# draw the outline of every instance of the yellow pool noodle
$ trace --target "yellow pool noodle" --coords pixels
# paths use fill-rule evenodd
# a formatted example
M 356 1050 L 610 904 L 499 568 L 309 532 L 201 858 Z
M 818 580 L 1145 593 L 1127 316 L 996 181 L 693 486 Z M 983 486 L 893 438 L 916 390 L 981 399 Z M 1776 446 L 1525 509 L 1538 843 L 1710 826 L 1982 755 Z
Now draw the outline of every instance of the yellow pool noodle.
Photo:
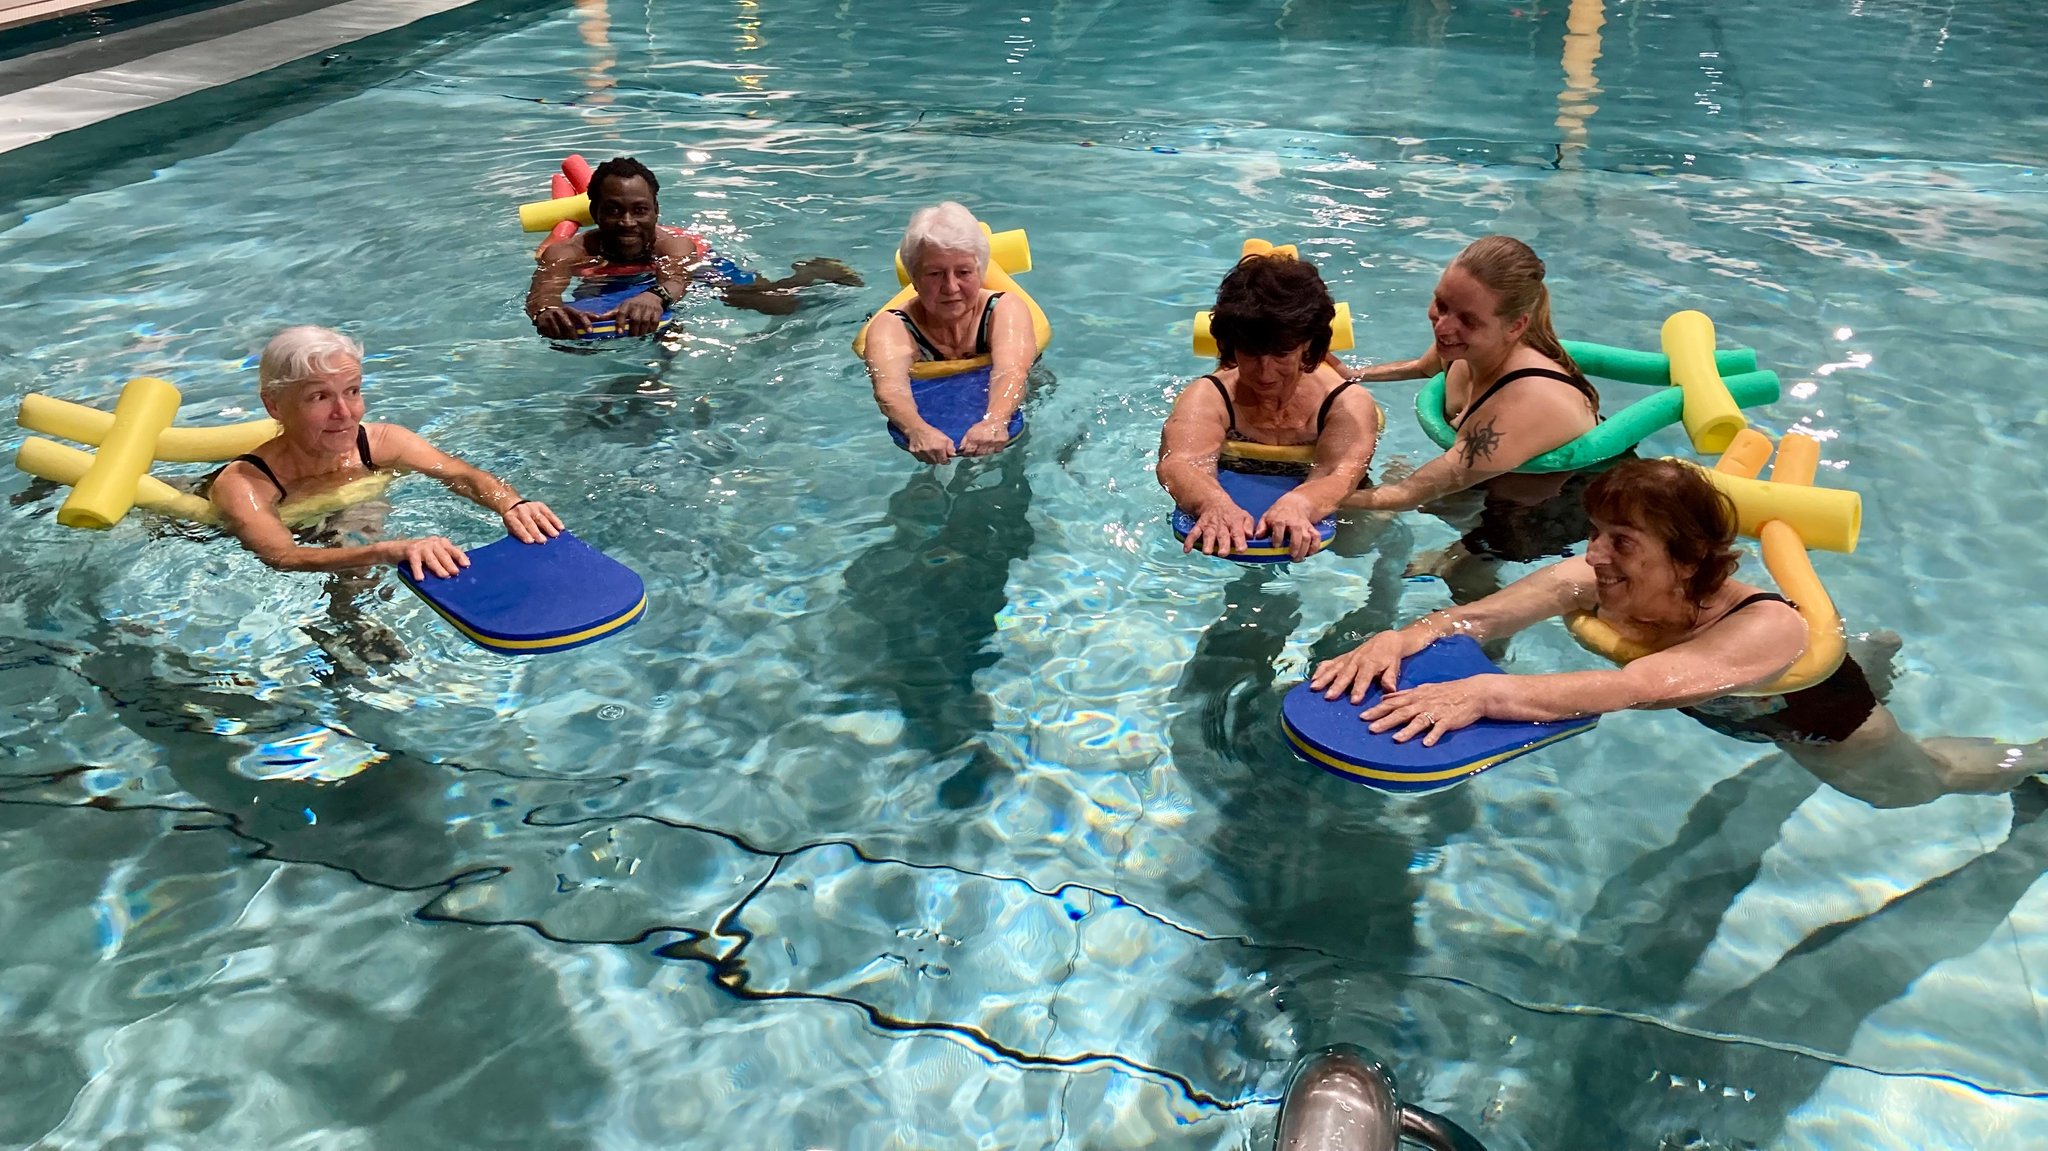
M 1688 310 L 1672 314 L 1662 326 L 1662 349 L 1670 361 L 1672 381 L 1682 389 L 1682 421 L 1696 451 L 1706 454 L 1720 453 L 1728 447 L 1737 432 L 1746 427 L 1746 419 L 1721 378 L 1714 360 L 1714 330 L 1711 320 L 1701 312 Z
M 531 202 L 519 206 L 518 213 L 523 232 L 549 232 L 556 224 L 565 220 L 572 220 L 582 226 L 591 226 L 594 222 L 591 216 L 588 194 L 579 194 L 567 197 Z
M 375 472 L 334 489 L 286 501 L 278 508 L 281 520 L 293 526 L 314 522 L 346 507 L 378 497 L 398 476 L 394 472 Z M 16 454 L 16 466 L 24 472 L 55 483 L 74 485 L 86 475 L 94 460 L 93 454 L 38 437 L 27 437 Z M 217 509 L 207 498 L 178 489 L 146 473 L 136 480 L 135 507 L 214 527 L 222 523 Z
M 138 479 L 145 475 L 153 458 L 157 439 L 175 417 L 182 396 L 172 384 L 154 377 L 137 377 L 124 386 L 109 429 L 85 474 L 78 480 L 56 516 L 59 523 L 67 527 L 102 530 L 112 527 L 134 506 Z
M 1260 238 L 1248 238 L 1242 244 L 1240 250 L 1240 260 L 1253 255 L 1275 255 L 1298 259 L 1298 247 L 1292 244 L 1276 246 Z
M 1760 538 L 1763 561 L 1782 594 L 1792 601 L 1806 624 L 1808 644 L 1798 660 L 1775 680 L 1747 694 L 1777 694 L 1809 687 L 1833 674 L 1846 656 L 1846 643 L 1840 617 L 1812 566 L 1807 547 L 1800 534 L 1783 521 L 1772 520 L 1761 525 Z
M 999 268 L 1013 276 L 1029 272 L 1033 267 L 1027 233 L 1022 229 L 1012 229 L 999 233 L 992 232 L 988 224 L 982 223 L 981 228 L 989 237 L 990 248 L 989 263 L 991 268 Z M 899 285 L 909 285 L 910 277 L 899 252 L 895 259 L 895 270 Z
M 1338 301 L 1335 305 L 1336 313 L 1331 323 L 1332 337 L 1329 347 L 1332 352 L 1353 348 L 1354 340 L 1352 317 L 1348 304 Z M 1204 310 L 1197 313 L 1194 323 L 1193 348 L 1195 355 L 1207 358 L 1215 358 L 1221 353 L 1210 331 L 1211 311 Z
M 1749 478 L 1704 467 L 1701 471 L 1735 503 L 1739 534 L 1759 539 L 1759 526 L 1773 520 L 1783 521 L 1799 534 L 1808 548 L 1853 553 L 1860 535 L 1861 513 L 1860 494 L 1853 491 Z
M 92 453 L 33 436 L 25 439 L 17 452 L 15 464 L 21 470 L 44 480 L 76 487 L 86 476 L 96 459 Z M 154 512 L 202 522 L 212 522 L 214 510 L 210 502 L 189 492 L 182 492 L 146 473 L 139 476 L 134 483 L 133 504 Z
M 1772 456 L 1773 446 L 1768 437 L 1761 432 L 1745 427 L 1733 439 L 1714 466 L 1715 471 L 1744 478 L 1755 478 Z
M 1809 435 L 1793 432 L 1785 435 L 1780 442 L 1770 478 L 1772 483 L 1812 486 L 1815 478 L 1819 459 L 1819 441 Z
M 266 418 L 215 427 L 168 427 L 158 436 L 153 456 L 157 461 L 183 463 L 224 461 L 252 450 L 278 435 L 282 428 L 276 421 Z M 115 423 L 114 413 L 34 393 L 24 396 L 17 416 L 18 425 L 32 431 L 90 445 L 100 445 Z
M 1813 568 L 1808 550 L 1812 543 L 1792 524 L 1780 518 L 1765 518 L 1752 533 L 1760 540 L 1763 562 L 1781 592 L 1794 603 L 1807 627 L 1807 644 L 1799 659 L 1774 681 L 1752 690 L 1754 694 L 1774 694 L 1807 688 L 1833 674 L 1846 656 L 1846 643 L 1839 614 Z M 1780 440 L 1770 477 L 1763 490 L 1778 492 L 1801 489 L 1811 491 L 1819 459 L 1819 441 L 1802 433 L 1789 433 Z M 1717 472 L 1755 476 L 1770 453 L 1769 439 L 1751 429 L 1744 429 L 1716 467 Z M 1854 506 L 1856 521 L 1847 526 L 1849 550 L 1853 550 L 1860 521 L 1860 498 Z

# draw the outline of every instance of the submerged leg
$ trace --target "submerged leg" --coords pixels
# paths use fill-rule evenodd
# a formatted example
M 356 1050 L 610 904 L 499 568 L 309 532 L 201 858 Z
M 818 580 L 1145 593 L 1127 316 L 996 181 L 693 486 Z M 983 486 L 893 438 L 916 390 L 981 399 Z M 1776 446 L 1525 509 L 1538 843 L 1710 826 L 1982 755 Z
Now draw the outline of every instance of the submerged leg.
M 326 580 L 327 616 L 333 628 L 305 625 L 302 629 L 321 647 L 338 670 L 357 675 L 410 658 L 410 651 L 391 628 L 363 613 L 358 603 L 365 595 L 390 594 L 380 574 L 374 568 L 333 574 Z M 307 533 L 307 543 L 340 546 L 370 542 L 382 537 L 390 505 L 382 499 L 358 504 L 333 514 Z
M 722 288 L 722 298 L 727 305 L 773 315 L 785 315 L 794 312 L 799 304 L 793 290 L 821 283 L 831 283 L 855 286 L 863 285 L 861 277 L 841 261 L 828 258 L 813 258 L 793 264 L 791 276 L 775 280 L 758 279 L 746 284 L 728 284 Z
M 744 286 L 730 285 L 721 290 L 722 301 L 728 306 L 757 312 L 768 315 L 789 315 L 798 308 L 798 301 L 792 290 L 753 284 Z
M 863 286 L 863 279 L 847 265 L 837 259 L 827 258 L 811 258 L 792 265 L 792 275 L 775 283 L 776 287 L 801 287 L 819 283 L 831 283 L 852 286 Z
M 1829 786 L 1878 807 L 1911 807 L 1951 794 L 2003 794 L 2027 778 L 2048 770 L 2048 739 L 2025 745 L 1976 737 L 1940 737 L 1918 740 L 1901 730 L 1888 710 L 1880 706 L 1849 739 L 1837 744 L 1787 744 L 1784 748 L 1795 760 Z

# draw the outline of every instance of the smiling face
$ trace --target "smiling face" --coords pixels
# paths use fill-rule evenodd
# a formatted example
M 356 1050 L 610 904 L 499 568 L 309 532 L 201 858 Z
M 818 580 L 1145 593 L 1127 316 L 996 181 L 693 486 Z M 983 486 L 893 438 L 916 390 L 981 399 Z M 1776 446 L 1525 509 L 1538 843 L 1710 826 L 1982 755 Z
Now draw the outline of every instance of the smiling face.
M 1641 616 L 1669 608 L 1674 601 L 1685 601 L 1685 590 L 1696 568 L 1674 561 L 1664 540 L 1640 528 L 1595 518 L 1585 557 L 1595 572 L 1597 592 L 1602 610 L 1628 616 Z
M 918 300 L 927 314 L 935 318 L 956 318 L 969 310 L 978 299 L 982 284 L 982 273 L 974 253 L 927 246 L 919 251 L 912 281 Z
M 593 193 L 591 209 L 601 251 L 607 258 L 621 262 L 644 261 L 653 257 L 658 219 L 658 204 L 653 190 L 644 178 L 611 176 L 604 181 L 601 196 Z
M 1528 315 L 1504 319 L 1499 315 L 1500 297 L 1464 268 L 1454 263 L 1441 276 L 1428 310 L 1438 354 L 1445 364 L 1462 359 L 1476 359 L 1484 363 L 1497 362 L 1518 344 L 1531 321 Z
M 316 455 L 352 453 L 366 407 L 362 394 L 360 363 L 345 357 L 315 373 L 312 378 L 289 385 L 279 393 L 263 397 L 267 412 L 283 426 L 283 437 L 301 451 Z

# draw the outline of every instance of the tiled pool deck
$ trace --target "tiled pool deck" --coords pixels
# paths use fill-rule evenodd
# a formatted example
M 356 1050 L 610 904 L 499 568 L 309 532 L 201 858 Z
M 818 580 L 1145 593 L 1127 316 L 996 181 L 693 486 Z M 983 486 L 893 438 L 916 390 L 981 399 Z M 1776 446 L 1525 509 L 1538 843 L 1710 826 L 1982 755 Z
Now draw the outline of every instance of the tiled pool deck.
M 242 0 L 170 17 L 0 61 L 0 153 L 11 152 L 68 132 L 261 73 L 272 68 L 473 3 L 467 0 Z M 89 7 L 73 0 L 0 0 L 0 28 L 25 26 L 28 20 L 51 20 Z

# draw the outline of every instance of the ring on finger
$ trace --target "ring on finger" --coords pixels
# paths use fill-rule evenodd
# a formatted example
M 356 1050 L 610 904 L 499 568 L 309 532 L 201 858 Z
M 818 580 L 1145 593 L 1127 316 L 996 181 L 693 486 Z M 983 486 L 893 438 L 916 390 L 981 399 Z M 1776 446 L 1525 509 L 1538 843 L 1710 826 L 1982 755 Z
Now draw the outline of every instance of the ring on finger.
M 1427 722 L 1433 725 L 1438 722 L 1438 718 L 1434 712 L 1430 711 L 1423 711 L 1420 716 Z

